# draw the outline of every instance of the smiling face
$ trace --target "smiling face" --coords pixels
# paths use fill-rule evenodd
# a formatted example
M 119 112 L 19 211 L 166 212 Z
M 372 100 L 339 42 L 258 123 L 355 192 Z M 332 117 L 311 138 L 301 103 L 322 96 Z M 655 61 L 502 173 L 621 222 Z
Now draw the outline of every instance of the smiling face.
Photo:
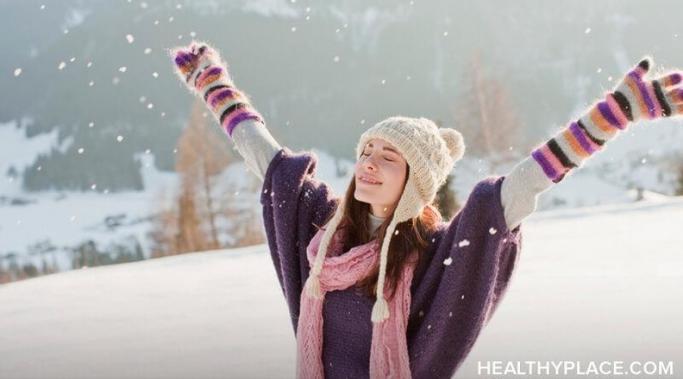
M 370 204 L 372 214 L 379 217 L 387 217 L 395 208 L 402 194 L 407 174 L 407 162 L 392 144 L 380 138 L 375 138 L 368 141 L 355 165 L 355 183 L 356 187 L 354 195 L 356 200 Z M 376 182 L 371 183 L 363 179 Z

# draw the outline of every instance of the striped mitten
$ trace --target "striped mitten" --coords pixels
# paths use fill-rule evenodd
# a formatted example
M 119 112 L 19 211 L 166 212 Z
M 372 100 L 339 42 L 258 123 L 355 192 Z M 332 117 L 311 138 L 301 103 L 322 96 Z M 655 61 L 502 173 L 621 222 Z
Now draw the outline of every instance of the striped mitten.
M 246 94 L 236 88 L 228 72 L 228 66 L 222 60 L 218 52 L 206 43 L 193 41 L 188 47 L 178 47 L 171 50 L 171 55 L 174 59 L 178 76 L 186 85 L 191 92 L 202 96 L 208 107 L 227 134 L 232 137 L 233 130 L 241 121 L 252 120 L 266 124 L 263 118 L 252 106 Z
M 532 156 L 542 168 L 546 176 L 555 183 L 559 183 L 572 168 L 580 167 L 583 161 L 596 152 L 602 150 L 603 146 L 631 123 L 644 119 L 649 120 L 683 114 L 683 88 L 673 88 L 681 82 L 682 76 L 680 72 L 669 72 L 652 81 L 644 78 L 652 66 L 652 59 L 646 56 L 638 65 L 624 77 L 614 91 L 607 94 L 605 99 L 594 105 L 578 120 L 572 123 L 545 143 L 533 150 Z

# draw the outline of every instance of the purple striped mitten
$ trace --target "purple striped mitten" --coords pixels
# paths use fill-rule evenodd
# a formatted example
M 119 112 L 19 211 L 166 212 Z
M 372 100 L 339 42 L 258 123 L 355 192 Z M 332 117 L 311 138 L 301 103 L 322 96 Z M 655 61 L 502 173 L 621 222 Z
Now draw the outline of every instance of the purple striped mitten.
M 188 47 L 177 47 L 171 50 L 171 55 L 174 59 L 177 74 L 190 91 L 202 96 L 208 107 L 227 134 L 232 137 L 233 130 L 241 121 L 252 120 L 265 124 L 264 119 L 251 104 L 247 95 L 236 88 L 228 72 L 228 66 L 222 60 L 218 52 L 206 43 L 193 41 Z
M 558 133 L 548 141 L 533 150 L 532 156 L 542 168 L 547 177 L 555 183 L 560 182 L 573 168 L 580 167 L 583 161 L 596 152 L 602 150 L 603 146 L 632 123 L 644 119 L 649 120 L 683 114 L 683 89 L 675 86 L 681 83 L 682 76 L 680 72 L 668 72 L 653 80 L 649 80 L 644 77 L 653 65 L 651 57 L 644 57 L 638 65 L 624 77 L 614 91 L 607 94 L 605 99 L 590 107 L 587 113 Z

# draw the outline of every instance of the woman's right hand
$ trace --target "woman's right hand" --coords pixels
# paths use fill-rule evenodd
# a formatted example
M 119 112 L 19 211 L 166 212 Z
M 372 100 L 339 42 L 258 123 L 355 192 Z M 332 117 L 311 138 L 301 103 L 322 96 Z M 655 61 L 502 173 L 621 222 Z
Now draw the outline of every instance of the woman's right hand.
M 174 59 L 176 73 L 180 79 L 188 88 L 192 92 L 196 94 L 203 94 L 202 89 L 212 82 L 219 80 L 230 86 L 233 86 L 233 82 L 228 72 L 227 64 L 223 62 L 218 52 L 206 43 L 202 42 L 193 41 L 189 46 L 181 46 L 171 49 L 171 55 Z

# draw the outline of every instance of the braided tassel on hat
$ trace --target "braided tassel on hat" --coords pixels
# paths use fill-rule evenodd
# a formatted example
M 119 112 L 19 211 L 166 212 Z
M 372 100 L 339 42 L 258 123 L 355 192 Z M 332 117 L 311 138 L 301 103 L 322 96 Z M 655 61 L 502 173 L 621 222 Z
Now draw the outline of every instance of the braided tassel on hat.
M 343 197 L 342 197 L 332 219 L 328 223 L 327 227 L 321 239 L 318 251 L 313 266 L 310 271 L 310 273 L 305 285 L 305 288 L 309 296 L 316 298 L 320 298 L 322 294 L 320 287 L 319 275 L 320 275 L 330 242 L 343 216 L 345 208 L 345 202 Z

